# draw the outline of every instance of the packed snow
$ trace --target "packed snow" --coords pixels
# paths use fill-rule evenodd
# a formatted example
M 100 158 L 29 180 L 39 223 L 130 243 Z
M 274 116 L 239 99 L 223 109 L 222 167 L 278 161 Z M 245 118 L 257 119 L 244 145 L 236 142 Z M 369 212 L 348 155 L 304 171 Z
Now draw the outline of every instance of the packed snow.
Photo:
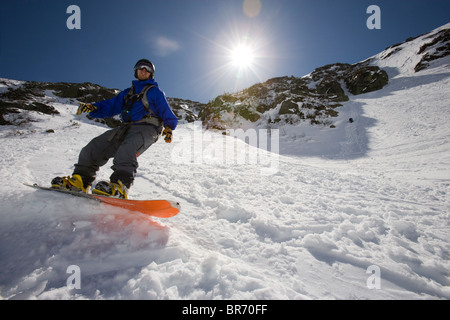
M 429 68 L 415 73 L 412 58 L 425 37 L 420 37 L 402 45 L 403 50 L 383 60 L 379 54 L 371 62 L 389 71 L 390 83 L 380 91 L 354 96 L 340 108 L 335 128 L 300 125 L 270 131 L 248 129 L 245 133 L 249 139 L 254 132 L 259 139 L 259 148 L 228 135 L 202 129 L 199 123 L 182 124 L 175 130 L 173 144 L 167 144 L 161 139 L 139 158 L 140 167 L 129 197 L 135 199 L 167 199 L 179 201 L 183 210 L 171 219 L 157 219 L 61 194 L 34 190 L 21 184 L 27 182 L 48 185 L 55 175 L 70 175 L 80 150 L 90 139 L 108 129 L 104 126 L 75 115 L 76 106 L 49 94 L 52 104 L 62 114 L 53 116 L 33 114 L 36 122 L 17 127 L 1 126 L 0 191 L 0 296 L 6 299 L 340 299 L 450 299 L 450 293 L 450 200 L 450 61 L 448 56 L 432 63 Z M 98 179 L 109 179 L 111 163 L 99 172 Z M 79 287 L 70 286 L 74 270 L 79 271 Z

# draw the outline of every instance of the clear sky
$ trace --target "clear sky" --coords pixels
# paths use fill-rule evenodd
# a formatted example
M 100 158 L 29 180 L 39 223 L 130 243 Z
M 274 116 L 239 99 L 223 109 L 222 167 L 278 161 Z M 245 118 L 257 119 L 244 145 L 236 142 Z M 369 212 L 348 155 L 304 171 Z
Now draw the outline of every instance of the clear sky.
M 0 77 L 21 80 L 60 82 L 92 82 L 111 88 L 125 89 L 130 86 L 135 62 L 142 57 L 152 61 L 156 67 L 155 79 L 167 96 L 206 102 L 221 94 L 234 92 L 274 77 L 306 75 L 318 67 L 335 62 L 354 63 L 365 59 L 406 38 L 422 34 L 450 22 L 450 0 L 225 0 L 2 0 L 0 7 Z M 374 12 L 366 13 L 369 5 L 377 5 L 380 9 L 381 29 L 368 29 L 366 22 Z M 80 8 L 79 20 L 81 29 L 68 29 L 67 21 L 75 23 L 73 10 L 67 13 L 69 5 L 76 5 Z

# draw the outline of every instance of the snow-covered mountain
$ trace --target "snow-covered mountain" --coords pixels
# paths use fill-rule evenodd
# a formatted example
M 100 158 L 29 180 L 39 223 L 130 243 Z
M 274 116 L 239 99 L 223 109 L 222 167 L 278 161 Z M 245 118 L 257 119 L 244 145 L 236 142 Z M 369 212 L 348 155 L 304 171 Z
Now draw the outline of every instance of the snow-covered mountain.
M 236 93 L 221 95 L 206 105 L 199 116 L 208 128 L 214 128 L 223 129 L 249 127 L 264 128 L 279 128 L 287 125 L 309 124 L 335 127 L 334 118 L 338 116 L 342 102 L 349 101 L 349 95 L 357 95 L 375 91 L 384 87 L 389 81 L 386 68 L 381 68 L 385 63 L 375 63 L 372 58 L 352 65 L 341 63 L 331 64 L 318 68 L 306 76 L 300 77 L 286 77 L 273 78 Z M 413 52 L 408 52 L 410 60 L 402 62 L 412 64 L 407 67 L 410 71 L 418 72 L 429 67 L 431 62 L 447 56 L 450 52 L 450 36 L 448 30 L 443 29 L 436 34 L 430 34 L 423 44 Z M 381 53 L 379 59 L 384 60 L 402 59 L 406 56 L 400 50 L 415 39 L 411 38 L 402 43 L 391 46 Z
M 388 83 L 378 90 L 355 95 L 350 89 L 347 65 L 327 66 L 301 78 L 279 78 L 229 96 L 236 107 L 252 89 L 272 91 L 301 80 L 308 89 L 317 91 L 321 84 L 312 78 L 319 72 L 336 75 L 343 95 L 336 85 L 329 85 L 335 91 L 325 99 L 327 103 L 336 103 L 336 114 L 312 126 L 309 118 L 301 119 L 299 111 L 313 95 L 312 91 L 301 101 L 287 98 L 258 113 L 259 119 L 271 119 L 273 123 L 242 122 L 244 139 L 258 136 L 258 145 L 249 145 L 234 137 L 238 130 L 223 132 L 205 130 L 200 122 L 188 122 L 196 119 L 196 114 L 174 131 L 174 141 L 169 145 L 160 140 L 141 156 L 139 172 L 130 193 L 131 198 L 170 198 L 180 202 L 183 210 L 173 218 L 150 221 L 146 217 L 59 194 L 32 190 L 21 182 L 48 184 L 52 177 L 71 173 L 79 151 L 90 139 L 107 130 L 107 125 L 74 115 L 76 98 L 58 96 L 52 88 L 22 101 L 36 106 L 40 103 L 49 107 L 38 111 L 10 107 L 17 112 L 4 114 L 2 119 L 11 123 L 0 126 L 0 178 L 0 296 L 9 299 L 450 299 L 450 230 L 449 223 L 450 201 L 450 87 L 449 24 L 425 34 L 390 48 L 358 64 L 369 70 L 383 70 L 388 76 Z M 25 86 L 26 82 L 2 79 L 0 92 L 4 94 Z M 80 289 L 68 286 L 74 269 L 80 271 Z M 109 163 L 98 174 L 99 179 L 108 178 L 111 171 Z M 180 109 L 191 111 L 187 102 L 179 101 Z M 196 105 L 199 116 L 204 107 Z
M 204 107 L 199 117 L 204 121 L 207 128 L 221 129 L 240 128 L 279 128 L 288 125 L 295 125 L 305 123 L 313 125 L 334 126 L 332 119 L 338 116 L 341 103 L 349 100 L 348 94 L 359 94 L 379 90 L 388 83 L 388 77 L 385 71 L 376 66 L 370 66 L 365 63 L 359 63 L 354 65 L 339 63 L 319 67 L 309 75 L 302 77 L 281 77 L 270 79 L 263 83 L 258 83 L 243 91 L 232 94 L 226 94 L 219 96 Z

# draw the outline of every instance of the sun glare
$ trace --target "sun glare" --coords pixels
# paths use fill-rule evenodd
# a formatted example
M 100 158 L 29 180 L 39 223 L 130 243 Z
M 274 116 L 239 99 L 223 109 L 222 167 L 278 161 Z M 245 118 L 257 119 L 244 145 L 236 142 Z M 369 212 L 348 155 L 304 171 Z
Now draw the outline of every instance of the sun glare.
M 249 46 L 241 45 L 234 48 L 231 52 L 231 60 L 234 65 L 240 68 L 250 68 L 254 61 L 254 54 L 252 50 Z
M 211 91 L 213 87 L 217 92 L 236 92 L 266 79 L 269 72 L 272 72 L 274 63 L 268 63 L 273 56 L 272 47 L 268 44 L 271 37 L 267 26 L 256 23 L 245 23 L 231 19 L 229 23 L 225 26 L 221 26 L 221 32 L 215 32 L 213 39 L 202 37 L 211 44 L 208 60 L 204 60 L 209 64 L 208 72 L 201 77 L 205 84 L 205 90 Z M 252 0 L 247 3 L 255 3 L 260 1 Z

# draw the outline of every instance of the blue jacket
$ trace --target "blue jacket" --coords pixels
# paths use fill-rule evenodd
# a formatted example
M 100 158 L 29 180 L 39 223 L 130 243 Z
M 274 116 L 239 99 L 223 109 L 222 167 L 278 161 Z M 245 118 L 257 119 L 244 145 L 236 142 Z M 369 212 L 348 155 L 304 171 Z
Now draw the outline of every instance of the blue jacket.
M 139 121 L 150 113 L 145 108 L 141 100 L 135 102 L 132 107 L 129 113 L 125 115 L 121 113 L 124 111 L 124 99 L 131 88 L 128 88 L 121 92 L 115 97 L 110 99 L 101 101 L 93 104 L 98 109 L 88 114 L 94 118 L 99 118 L 112 117 L 119 114 L 121 114 L 123 122 L 130 122 Z M 153 115 L 162 119 L 165 126 L 169 126 L 173 130 L 176 128 L 178 121 L 170 107 L 163 91 L 158 86 L 154 79 L 150 79 L 145 81 L 134 80 L 135 93 L 140 93 L 147 85 L 152 84 L 156 86 L 147 91 L 147 95 L 149 106 L 153 113 Z

